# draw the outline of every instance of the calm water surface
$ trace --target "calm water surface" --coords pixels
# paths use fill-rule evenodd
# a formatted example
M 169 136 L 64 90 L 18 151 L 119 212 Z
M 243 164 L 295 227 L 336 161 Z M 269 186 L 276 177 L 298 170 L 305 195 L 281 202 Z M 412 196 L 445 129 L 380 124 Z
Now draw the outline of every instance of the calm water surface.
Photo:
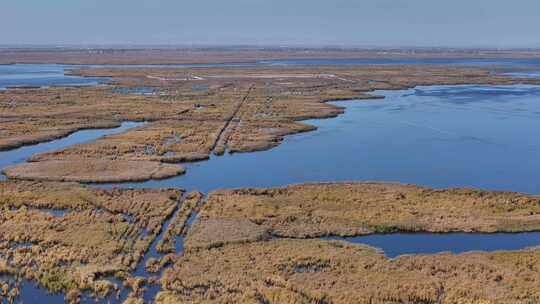
M 65 75 L 65 70 L 71 67 L 67 65 L 49 64 L 14 64 L 12 65 L 0 65 L 0 89 L 5 89 L 9 87 L 16 87 L 27 86 L 36 87 L 59 86 L 90 86 L 105 83 L 110 79 L 103 77 L 85 77 Z
M 212 156 L 211 160 L 187 165 L 187 174 L 166 180 L 116 185 L 126 187 L 179 187 L 207 192 L 218 188 L 267 187 L 314 181 L 344 181 L 353 180 L 376 181 L 392 181 L 417 184 L 434 187 L 473 187 L 487 189 L 520 191 L 540 195 L 540 135 L 540 87 L 520 85 L 506 86 L 467 86 L 441 86 L 419 87 L 408 90 L 374 92 L 387 97 L 383 100 L 337 102 L 333 104 L 346 107 L 346 113 L 334 119 L 312 120 L 305 122 L 319 127 L 317 131 L 287 137 L 282 145 L 268 151 L 252 153 L 242 153 L 218 157 Z
M 528 233 L 497 233 L 493 234 L 471 233 L 450 233 L 446 234 L 420 233 L 409 234 L 403 233 L 373 235 L 353 237 L 329 237 L 324 239 L 341 240 L 352 243 L 369 245 L 383 250 L 385 255 L 390 258 L 394 258 L 400 255 L 421 253 L 424 254 L 430 254 L 444 252 L 459 253 L 479 250 L 486 251 L 509 250 L 517 250 L 540 245 L 540 233 L 536 232 Z

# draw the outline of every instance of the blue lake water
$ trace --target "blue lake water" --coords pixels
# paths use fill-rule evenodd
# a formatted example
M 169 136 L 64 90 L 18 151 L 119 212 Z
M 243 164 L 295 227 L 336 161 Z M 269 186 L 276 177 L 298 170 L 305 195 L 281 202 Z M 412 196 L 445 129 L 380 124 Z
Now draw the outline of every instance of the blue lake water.
M 529 232 L 527 233 L 496 233 L 492 234 L 472 233 L 451 233 L 445 234 L 423 233 L 403 233 L 372 235 L 353 237 L 329 237 L 323 239 L 341 240 L 352 243 L 369 245 L 383 250 L 385 256 L 392 258 L 406 254 L 430 254 L 443 252 L 460 253 L 479 250 L 486 251 L 509 250 L 517 250 L 540 245 L 540 232 Z
M 49 64 L 15 64 L 11 65 L 0 65 L 0 89 L 5 89 L 9 87 L 14 87 L 29 86 L 33 87 L 56 86 L 84 86 L 95 85 L 108 82 L 108 78 L 100 77 L 85 77 L 65 75 L 65 70 L 71 66 L 66 65 Z
M 434 86 L 395 91 L 378 91 L 374 93 L 387 96 L 384 100 L 334 102 L 346 108 L 346 113 L 336 118 L 305 121 L 318 127 L 316 131 L 290 136 L 278 147 L 267 151 L 219 156 L 212 156 L 209 161 L 187 164 L 187 171 L 185 175 L 165 180 L 115 185 L 125 187 L 177 187 L 207 192 L 218 188 L 269 187 L 314 181 L 346 181 L 350 180 L 403 182 L 435 187 L 471 187 L 499 190 L 509 190 L 540 194 L 540 136 L 536 133 L 540 128 L 540 86 L 515 85 L 511 86 Z
M 61 294 L 53 294 L 49 293 L 46 289 L 38 287 L 31 282 L 27 281 L 22 281 L 20 293 L 24 296 L 19 299 L 20 302 L 15 301 L 18 303 L 24 304 L 33 303 L 64 303 L 64 296 Z

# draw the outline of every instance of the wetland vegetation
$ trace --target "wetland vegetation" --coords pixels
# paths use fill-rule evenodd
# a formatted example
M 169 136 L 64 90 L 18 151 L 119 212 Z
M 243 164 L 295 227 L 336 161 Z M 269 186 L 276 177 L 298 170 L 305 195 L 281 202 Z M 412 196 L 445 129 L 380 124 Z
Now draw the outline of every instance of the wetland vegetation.
M 306 120 L 338 117 L 348 110 L 345 105 L 328 101 L 383 104 L 405 96 L 412 88 L 417 96 L 433 99 L 452 93 L 459 102 L 494 100 L 501 96 L 535 96 L 540 79 L 519 77 L 493 71 L 501 68 L 489 65 L 433 64 L 429 61 L 421 64 L 320 64 L 259 65 L 166 67 L 84 66 L 69 72 L 73 75 L 110 80 L 108 85 L 83 87 L 20 88 L 0 91 L 0 142 L 2 171 L 8 179 L 0 182 L 0 302 L 28 301 L 42 289 L 53 294 L 40 296 L 45 304 L 61 300 L 71 303 L 352 303 L 531 303 L 540 302 L 540 258 L 538 236 L 540 229 L 540 191 L 518 192 L 460 187 L 438 188 L 435 176 L 426 176 L 423 185 L 383 182 L 343 182 L 347 175 L 326 177 L 340 182 L 310 183 L 311 173 L 292 180 L 259 164 L 279 187 L 250 175 L 258 164 L 234 163 L 231 171 L 212 168 L 190 184 L 181 182 L 197 172 L 197 167 L 242 155 L 261 155 L 287 147 L 287 137 L 294 134 L 314 134 L 318 126 Z M 459 250 L 456 246 L 417 248 L 397 248 L 393 253 L 362 237 L 392 236 L 397 245 L 409 235 L 454 236 L 449 242 L 476 242 L 482 238 L 499 237 L 499 242 Z M 308 147 L 325 151 L 325 160 L 332 166 L 332 159 L 349 157 L 330 141 Z M 99 63 L 141 63 L 136 52 L 120 55 L 111 53 Z M 72 51 L 64 54 L 70 63 L 88 63 Z M 153 57 L 153 63 L 176 61 L 175 57 Z M 294 168 L 285 158 L 273 167 Z M 211 181 L 222 174 L 231 184 Z M 34 60 L 32 52 L 12 58 Z M 310 157 L 309 149 L 296 151 L 302 157 Z M 438 108 L 426 116 L 453 109 Z M 389 90 L 401 90 L 399 96 L 388 95 Z M 531 142 L 528 148 L 535 152 L 538 142 Z M 526 122 L 515 127 L 525 133 Z M 225 53 L 225 62 L 237 58 Z M 518 115 L 532 115 L 524 108 Z M 87 129 L 100 129 L 86 136 Z M 515 235 L 515 240 L 504 239 L 507 235 Z M 515 175 L 506 177 L 521 182 Z M 98 188 L 95 183 L 110 183 Z M 57 58 L 47 52 L 48 60 Z

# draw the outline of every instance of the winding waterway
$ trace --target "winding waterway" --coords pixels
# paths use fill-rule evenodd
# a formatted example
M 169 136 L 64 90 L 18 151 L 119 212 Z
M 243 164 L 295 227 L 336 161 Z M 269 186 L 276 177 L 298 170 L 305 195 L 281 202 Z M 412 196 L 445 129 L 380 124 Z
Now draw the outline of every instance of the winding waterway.
M 6 167 L 18 164 L 24 162 L 32 155 L 49 151 L 62 149 L 72 145 L 79 144 L 92 141 L 104 136 L 120 133 L 132 128 L 143 125 L 145 122 L 123 122 L 119 127 L 113 128 L 80 130 L 62 138 L 37 144 L 23 146 L 19 148 L 5 151 L 0 151 L 0 171 Z M 5 175 L 0 174 L 0 181 L 6 179 Z

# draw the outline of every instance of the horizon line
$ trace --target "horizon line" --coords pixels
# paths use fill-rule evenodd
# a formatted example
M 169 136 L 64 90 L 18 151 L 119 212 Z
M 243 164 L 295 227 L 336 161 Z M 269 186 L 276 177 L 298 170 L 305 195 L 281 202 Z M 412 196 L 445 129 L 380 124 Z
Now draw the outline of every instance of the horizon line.
M 200 49 L 204 48 L 217 49 L 270 49 L 277 50 L 281 49 L 302 50 L 324 50 L 347 51 L 431 51 L 439 50 L 440 51 L 540 51 L 540 46 L 507 46 L 503 47 L 497 46 L 456 46 L 434 45 L 430 46 L 398 45 L 393 46 L 385 45 L 325 44 L 248 44 L 250 43 L 226 44 L 196 43 L 161 43 L 157 44 L 135 43 L 49 43 L 45 44 L 39 43 L 7 43 L 5 44 L 0 44 L 0 49 L 80 49 L 147 49 L 151 48 L 160 49 Z

